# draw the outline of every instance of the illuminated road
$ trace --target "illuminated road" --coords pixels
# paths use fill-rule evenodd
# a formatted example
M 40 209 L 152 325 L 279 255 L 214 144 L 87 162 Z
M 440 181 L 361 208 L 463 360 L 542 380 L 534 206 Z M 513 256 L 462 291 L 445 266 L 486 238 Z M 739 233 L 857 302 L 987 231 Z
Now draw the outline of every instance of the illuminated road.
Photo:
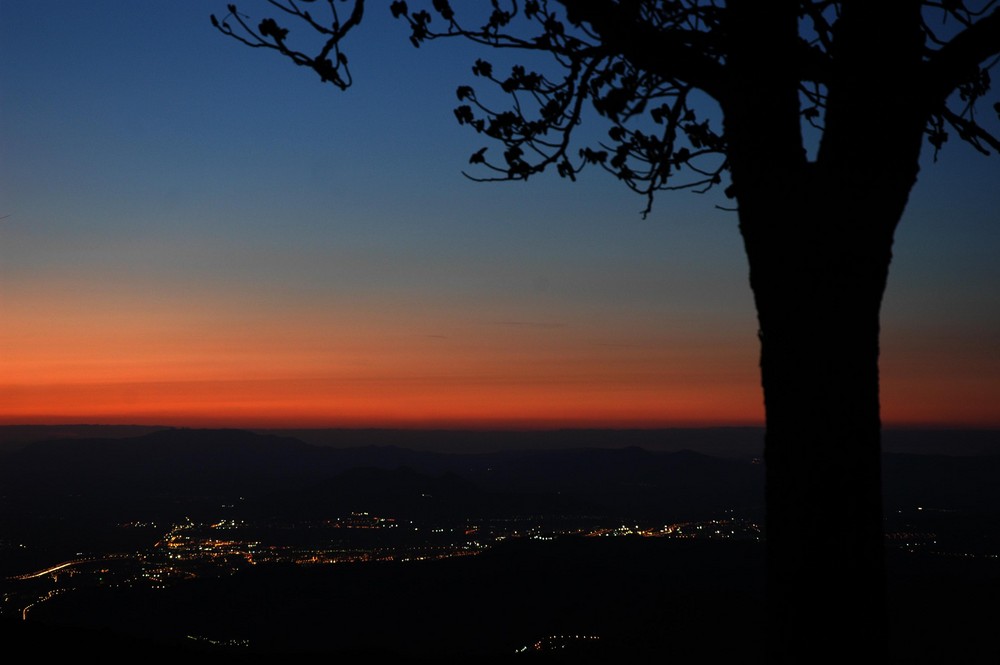
M 24 580 L 36 578 L 79 564 L 99 560 L 97 559 L 79 559 L 61 563 L 39 571 L 10 577 L 9 579 Z
M 111 554 L 98 557 L 91 557 L 72 560 L 60 563 L 39 571 L 8 577 L 8 579 L 17 580 L 26 580 L 41 577 L 69 567 L 86 563 L 91 563 L 106 560 L 127 557 L 127 554 Z
M 62 590 L 51 590 L 46 593 L 46 595 L 39 598 L 39 599 L 23 608 L 21 612 L 22 620 L 27 620 L 29 610 L 36 605 L 51 599 L 64 591 Z

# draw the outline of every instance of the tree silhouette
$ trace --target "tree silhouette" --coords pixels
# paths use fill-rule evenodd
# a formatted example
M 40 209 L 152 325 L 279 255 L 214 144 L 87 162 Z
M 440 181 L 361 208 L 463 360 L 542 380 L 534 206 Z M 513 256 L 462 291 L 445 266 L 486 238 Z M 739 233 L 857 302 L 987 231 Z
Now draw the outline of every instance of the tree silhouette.
M 550 169 L 569 179 L 585 168 L 603 168 L 645 197 L 648 213 L 659 190 L 724 188 L 738 212 L 758 317 L 766 423 L 768 585 L 772 656 L 783 661 L 818 652 L 831 659 L 886 648 L 886 609 L 881 497 L 879 385 L 879 312 L 890 263 L 893 235 L 917 176 L 924 136 L 936 154 L 952 133 L 986 155 L 1000 149 L 1000 142 L 977 117 L 990 90 L 989 70 L 1000 60 L 1000 11 L 997 0 L 902 0 L 886 2 L 867 0 L 495 0 L 461 6 L 474 17 L 469 24 L 446 0 L 434 0 L 416 12 L 400 1 L 390 3 L 391 14 L 408 23 L 413 46 L 440 39 L 465 39 L 489 49 L 519 50 L 546 58 L 536 70 L 520 65 L 502 73 L 484 58 L 476 61 L 471 72 L 506 94 L 507 108 L 496 108 L 471 86 L 458 86 L 457 121 L 493 141 L 470 156 L 479 180 L 521 180 Z M 312 56 L 293 46 L 289 30 L 272 17 L 254 23 L 231 4 L 224 20 L 211 17 L 216 29 L 252 47 L 275 50 L 343 90 L 352 84 L 342 39 L 363 20 L 364 0 L 268 0 L 281 20 L 310 28 L 321 40 Z M 578 129 L 584 121 L 607 122 L 606 139 L 581 146 Z M 808 150 L 804 131 L 819 136 L 815 151 Z M 706 107 L 706 97 L 721 114 L 721 124 Z M 984 110 L 1000 116 L 1000 102 Z

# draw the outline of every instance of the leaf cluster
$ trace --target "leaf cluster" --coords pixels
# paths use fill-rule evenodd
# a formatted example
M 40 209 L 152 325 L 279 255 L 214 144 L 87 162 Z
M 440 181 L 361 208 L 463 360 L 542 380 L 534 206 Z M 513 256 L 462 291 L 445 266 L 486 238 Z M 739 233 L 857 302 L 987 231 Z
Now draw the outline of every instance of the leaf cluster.
M 1000 137 L 984 127 L 977 116 L 980 101 L 991 91 L 990 70 L 1000 63 L 1000 17 L 997 0 L 991 0 L 973 5 L 962 0 L 926 1 L 923 25 L 927 43 L 925 56 L 928 61 L 942 60 L 947 63 L 952 52 L 957 51 L 981 50 L 984 57 L 976 55 L 956 67 L 951 83 L 957 93 L 939 101 L 930 115 L 927 130 L 928 139 L 934 149 L 935 158 L 949 137 L 949 128 L 983 155 L 991 155 L 990 149 L 1000 153 Z M 992 110 L 1000 121 L 1000 102 L 992 104 Z M 980 47 L 975 41 L 985 42 L 985 48 Z
M 521 180 L 550 169 L 571 180 L 587 166 L 601 167 L 647 198 L 645 213 L 649 213 L 656 190 L 691 188 L 701 192 L 723 181 L 726 144 L 719 127 L 713 125 L 693 101 L 696 86 L 665 73 L 640 68 L 595 29 L 583 3 L 563 3 L 538 0 L 523 3 L 493 1 L 486 17 L 472 27 L 461 23 L 447 0 L 435 0 L 430 10 L 411 12 L 405 2 L 393 2 L 393 14 L 409 22 L 412 43 L 457 37 L 497 49 L 524 50 L 534 67 L 518 64 L 502 72 L 487 59 L 476 60 L 471 73 L 508 97 L 506 106 L 498 109 L 482 100 L 472 85 L 460 85 L 456 92 L 460 105 L 454 110 L 458 122 L 503 145 L 501 157 L 490 160 L 487 146 L 474 152 L 469 163 L 480 165 L 492 175 L 471 177 L 476 180 Z M 643 21 L 656 31 L 675 31 L 711 50 L 711 43 L 701 38 L 719 21 L 715 7 L 689 2 L 632 3 L 630 21 Z M 588 116 L 602 118 L 606 128 L 605 138 L 589 145 L 575 146 L 576 130 Z

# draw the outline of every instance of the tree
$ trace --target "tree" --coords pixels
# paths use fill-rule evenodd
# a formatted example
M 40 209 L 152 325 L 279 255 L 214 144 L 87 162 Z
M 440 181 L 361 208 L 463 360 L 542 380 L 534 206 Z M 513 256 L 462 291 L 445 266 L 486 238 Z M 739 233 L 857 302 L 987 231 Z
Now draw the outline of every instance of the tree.
M 900 0 L 893 2 L 813 0 L 492 0 L 470 28 L 446 0 L 432 0 L 430 8 L 416 11 L 397 0 L 388 9 L 408 25 L 413 46 L 440 39 L 468 39 L 488 49 L 511 49 L 548 58 L 537 70 L 519 64 L 504 74 L 483 58 L 471 70 L 508 96 L 510 107 L 498 110 L 470 85 L 458 87 L 457 121 L 503 146 L 498 160 L 487 145 L 469 158 L 484 180 L 521 180 L 551 168 L 571 179 L 584 168 L 602 168 L 645 197 L 648 213 L 659 190 L 724 188 L 738 212 L 758 317 L 766 423 L 766 529 L 772 654 L 780 661 L 819 651 L 834 659 L 870 649 L 886 650 L 886 610 L 881 495 L 879 384 L 879 311 L 889 269 L 894 233 L 916 179 L 925 135 L 936 155 L 952 132 L 984 154 L 1000 149 L 1000 141 L 977 116 L 990 89 L 989 71 L 1000 59 L 1000 11 L 997 0 Z M 365 0 L 268 0 L 281 17 L 309 27 L 321 41 L 312 56 L 292 46 L 290 29 L 267 17 L 255 25 L 232 4 L 224 20 L 211 19 L 217 29 L 249 46 L 275 50 L 342 90 L 352 84 L 343 38 L 362 22 Z M 584 121 L 607 122 L 607 139 L 580 147 L 579 128 Z M 721 126 L 706 108 L 705 97 L 721 112 Z M 322 8 L 322 19 L 305 6 Z

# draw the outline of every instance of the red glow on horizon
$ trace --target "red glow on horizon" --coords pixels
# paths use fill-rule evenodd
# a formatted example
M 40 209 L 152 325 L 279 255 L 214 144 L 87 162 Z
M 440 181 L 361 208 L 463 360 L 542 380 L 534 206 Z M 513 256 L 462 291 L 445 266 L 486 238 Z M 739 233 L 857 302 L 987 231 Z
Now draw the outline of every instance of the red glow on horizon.
M 49 386 L 18 390 L 0 390 L 7 398 L 0 409 L 0 424 L 65 424 L 87 422 L 106 424 L 149 424 L 194 427 L 472 429 L 648 428 L 760 424 L 762 408 L 754 392 L 731 391 L 720 401 L 716 391 L 697 387 L 689 393 L 661 389 L 626 390 L 619 386 L 515 385 L 458 386 L 423 384 L 402 387 L 391 383 L 352 387 L 356 392 L 339 385 L 324 386 L 309 382 L 253 383 L 182 382 L 161 384 Z
M 0 359 L 0 424 L 143 424 L 188 427 L 479 429 L 646 428 L 677 427 L 760 426 L 765 422 L 755 340 L 749 335 L 646 332 L 628 326 L 630 343 L 613 343 L 620 321 L 585 329 L 478 324 L 452 320 L 433 314 L 434 326 L 449 335 L 402 334 L 397 331 L 418 325 L 407 318 L 359 313 L 348 327 L 335 315 L 328 320 L 310 310 L 298 317 L 260 323 L 208 303 L 194 313 L 159 304 L 154 317 L 131 302 L 112 301 L 105 308 L 60 306 L 48 313 L 41 307 L 12 310 L 0 329 L 6 348 Z M 882 366 L 882 420 L 887 426 L 1000 428 L 999 378 L 975 363 L 917 362 L 900 353 Z M 51 326 L 69 309 L 73 325 Z

